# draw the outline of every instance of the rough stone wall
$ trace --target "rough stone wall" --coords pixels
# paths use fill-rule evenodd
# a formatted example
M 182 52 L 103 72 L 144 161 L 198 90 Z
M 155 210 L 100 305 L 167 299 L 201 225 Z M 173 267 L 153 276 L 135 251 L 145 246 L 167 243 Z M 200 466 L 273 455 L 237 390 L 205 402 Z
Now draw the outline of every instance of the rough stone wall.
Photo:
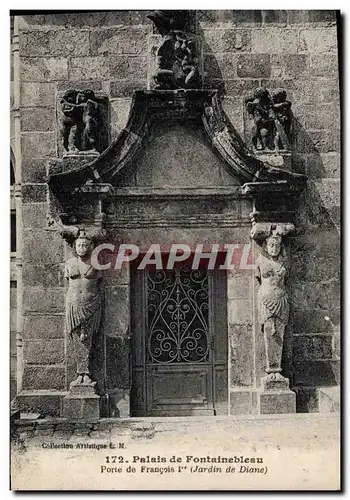
M 291 249 L 292 265 L 289 283 L 291 292 L 291 311 L 294 387 L 303 387 L 298 393 L 298 410 L 314 411 L 318 406 L 315 387 L 339 384 L 339 337 L 338 333 L 340 317 L 340 114 L 336 11 L 203 11 L 197 17 L 200 33 L 203 37 L 203 62 L 205 74 L 204 86 L 221 89 L 225 97 L 225 110 L 237 129 L 248 139 L 247 128 L 247 116 L 244 111 L 243 100 L 255 87 L 264 86 L 273 91 L 279 88 L 284 88 L 293 104 L 294 126 L 292 153 L 293 170 L 308 175 L 307 188 L 303 194 L 297 220 L 301 234 L 292 239 Z M 325 316 L 329 316 L 334 326 L 325 320 Z
M 295 385 L 320 385 L 329 365 L 330 351 L 325 348 L 333 339 L 322 334 L 331 332 L 330 324 L 323 319 L 328 314 L 336 326 L 339 321 L 339 298 L 340 132 L 336 16 L 335 11 L 196 11 L 197 32 L 202 41 L 203 87 L 220 89 L 224 97 L 224 108 L 238 131 L 244 136 L 246 120 L 243 100 L 255 87 L 265 85 L 270 89 L 285 88 L 292 103 L 295 117 L 295 138 L 292 152 L 294 169 L 307 174 L 309 179 L 297 219 L 304 234 L 296 236 L 292 243 L 293 266 L 291 275 L 292 311 L 295 339 L 295 358 L 298 362 Z M 63 332 L 64 292 L 62 275 L 64 258 L 64 244 L 56 232 L 46 230 L 47 190 L 45 179 L 49 160 L 58 156 L 57 94 L 71 87 L 94 89 L 98 95 L 109 97 L 110 106 L 110 138 L 114 139 L 126 122 L 133 90 L 147 88 L 151 83 L 151 68 L 154 55 L 151 23 L 146 17 L 148 11 L 121 11 L 100 13 L 36 15 L 18 17 L 20 65 L 20 98 L 23 223 L 24 349 L 25 364 L 23 389 L 43 390 L 50 389 L 67 390 L 67 348 Z M 307 355 L 316 358 L 305 363 Z
M 17 310 L 16 305 L 17 293 L 16 282 L 13 280 L 10 287 L 10 398 L 11 400 L 15 397 L 16 393 L 17 376 L 16 369 L 16 320 Z

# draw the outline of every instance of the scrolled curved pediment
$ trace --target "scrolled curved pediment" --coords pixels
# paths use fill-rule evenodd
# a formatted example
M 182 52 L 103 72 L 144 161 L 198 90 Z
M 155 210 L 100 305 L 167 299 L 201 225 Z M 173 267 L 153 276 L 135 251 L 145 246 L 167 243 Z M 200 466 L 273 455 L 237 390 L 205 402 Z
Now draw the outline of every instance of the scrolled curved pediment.
M 68 186 L 74 187 L 81 186 L 87 183 L 108 183 L 114 186 L 122 185 L 123 181 L 136 167 L 141 153 L 147 146 L 147 139 L 156 126 L 176 123 L 185 127 L 191 122 L 202 131 L 209 146 L 222 163 L 229 176 L 237 180 L 233 184 L 243 184 L 255 182 L 272 182 L 280 180 L 293 184 L 304 184 L 306 178 L 302 175 L 293 173 L 266 165 L 250 151 L 224 112 L 221 103 L 220 97 L 217 90 L 153 90 L 151 91 L 138 91 L 134 93 L 128 120 L 126 125 L 119 135 L 108 148 L 90 162 L 75 160 L 63 162 L 59 167 L 55 166 L 49 173 L 49 183 L 52 189 L 56 191 Z

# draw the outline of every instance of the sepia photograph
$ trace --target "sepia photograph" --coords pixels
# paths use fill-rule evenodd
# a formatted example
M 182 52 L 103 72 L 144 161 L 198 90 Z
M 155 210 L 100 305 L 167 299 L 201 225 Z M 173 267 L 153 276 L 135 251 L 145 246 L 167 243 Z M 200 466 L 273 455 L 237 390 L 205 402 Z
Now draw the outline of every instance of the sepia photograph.
M 341 347 L 341 154 L 340 83 L 344 21 L 341 10 L 177 10 L 9 10 L 11 81 L 10 126 L 10 208 L 11 214 L 9 372 L 10 400 L 10 489 L 16 491 L 341 491 L 340 427 Z

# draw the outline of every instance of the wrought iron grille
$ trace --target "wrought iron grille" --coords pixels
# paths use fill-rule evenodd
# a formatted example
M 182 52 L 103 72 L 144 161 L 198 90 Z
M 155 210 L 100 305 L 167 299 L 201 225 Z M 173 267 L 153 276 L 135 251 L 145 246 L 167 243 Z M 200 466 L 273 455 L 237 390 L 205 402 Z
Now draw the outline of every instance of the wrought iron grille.
M 209 360 L 209 327 L 208 271 L 206 269 L 192 270 L 186 266 L 170 271 L 157 270 L 153 272 L 149 272 L 147 280 L 148 296 L 147 304 L 148 316 L 147 356 L 149 362 L 165 364 L 176 363 L 201 363 Z

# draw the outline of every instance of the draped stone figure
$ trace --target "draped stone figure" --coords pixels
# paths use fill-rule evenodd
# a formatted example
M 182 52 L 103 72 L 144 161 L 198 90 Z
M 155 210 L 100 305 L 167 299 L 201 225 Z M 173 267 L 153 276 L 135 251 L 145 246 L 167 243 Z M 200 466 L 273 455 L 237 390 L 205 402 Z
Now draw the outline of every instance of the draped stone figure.
M 286 279 L 288 275 L 288 262 L 282 247 L 282 238 L 279 234 L 273 233 L 266 238 L 265 247 L 261 252 L 256 261 L 256 277 L 260 285 L 258 293 L 261 330 L 264 335 L 266 354 L 266 370 L 269 379 L 274 380 L 282 379 L 280 373 L 282 370 L 281 365 L 283 344 L 285 328 L 288 322 L 289 314 L 289 303 L 286 288 Z
M 72 337 L 75 353 L 77 368 L 77 378 L 72 384 L 92 384 L 90 365 L 91 348 L 94 335 L 98 335 L 101 327 L 103 306 L 102 273 L 91 266 L 90 257 L 94 246 L 91 238 L 86 232 L 79 232 L 78 236 L 75 240 L 73 244 L 76 256 L 67 260 L 65 268 L 65 277 L 68 281 L 68 290 L 66 298 L 66 318 L 65 325 L 66 333 Z

